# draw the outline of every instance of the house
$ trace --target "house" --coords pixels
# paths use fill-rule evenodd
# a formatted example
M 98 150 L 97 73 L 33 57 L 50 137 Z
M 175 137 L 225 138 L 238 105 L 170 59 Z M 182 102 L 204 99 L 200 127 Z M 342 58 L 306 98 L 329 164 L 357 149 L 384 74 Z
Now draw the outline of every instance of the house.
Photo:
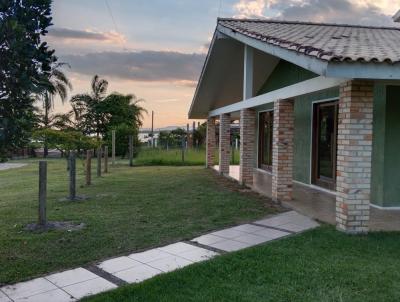
M 252 186 L 256 183 L 275 200 L 284 201 L 293 199 L 293 182 L 335 193 L 336 198 L 336 220 L 338 229 L 350 233 L 367 233 L 370 216 L 370 206 L 393 209 L 400 208 L 400 28 L 377 27 L 245 19 L 219 19 L 189 113 L 189 119 L 207 119 L 207 166 L 212 167 L 214 158 L 216 120 L 219 120 L 219 172 L 225 175 L 229 175 L 229 124 L 234 120 L 239 120 L 241 141 L 239 179 L 242 184 Z
M 400 22 L 400 9 L 395 15 L 393 18 L 394 21 L 396 22 Z

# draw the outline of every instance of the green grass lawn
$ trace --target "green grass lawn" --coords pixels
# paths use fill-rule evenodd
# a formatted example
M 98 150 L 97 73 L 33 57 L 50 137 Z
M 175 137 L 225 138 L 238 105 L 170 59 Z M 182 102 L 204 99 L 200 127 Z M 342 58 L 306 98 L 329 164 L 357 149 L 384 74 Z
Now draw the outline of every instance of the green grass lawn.
M 125 286 L 113 291 L 83 300 L 87 302 L 109 302 L 114 301 L 123 302 L 144 301 L 148 302 L 209 301 L 246 301 L 250 302 L 265 301 L 305 301 L 344 301 L 355 302 L 400 301 L 400 233 L 373 233 L 366 236 L 349 236 L 335 231 L 333 227 L 324 226 L 303 234 L 231 254 L 220 256 L 210 261 L 193 265 L 172 273 L 160 275 L 141 284 Z
M 77 161 L 78 177 L 78 194 L 85 195 L 91 198 L 83 202 L 61 202 L 60 199 L 67 196 L 67 173 L 65 160 L 48 160 L 48 215 L 50 221 L 69 221 L 86 223 L 86 229 L 71 232 L 53 231 L 46 233 L 32 233 L 24 230 L 25 225 L 37 220 L 38 165 L 36 160 L 30 160 L 27 167 L 0 172 L 0 284 L 11 283 L 24 280 L 57 270 L 65 269 L 87 264 L 102 259 L 190 238 L 212 230 L 262 217 L 277 210 L 268 200 L 258 195 L 240 192 L 242 188 L 236 184 L 218 176 L 212 171 L 199 167 L 128 167 L 127 161 L 123 164 L 119 163 L 110 173 L 100 178 L 95 177 L 96 166 L 93 160 L 93 185 L 89 187 L 83 186 L 84 179 L 82 161 Z
M 170 149 L 170 150 L 154 148 L 154 149 L 143 147 L 140 151 L 138 155 L 135 159 L 135 165 L 164 165 L 175 166 L 188 165 L 192 166 L 199 165 L 205 165 L 205 160 L 206 156 L 204 148 L 198 149 L 189 149 L 185 151 L 184 156 L 184 161 L 182 161 L 182 149 Z M 239 150 L 234 150 L 233 154 L 231 153 L 232 157 L 231 164 L 239 165 Z M 215 153 L 215 164 L 218 164 L 218 149 Z

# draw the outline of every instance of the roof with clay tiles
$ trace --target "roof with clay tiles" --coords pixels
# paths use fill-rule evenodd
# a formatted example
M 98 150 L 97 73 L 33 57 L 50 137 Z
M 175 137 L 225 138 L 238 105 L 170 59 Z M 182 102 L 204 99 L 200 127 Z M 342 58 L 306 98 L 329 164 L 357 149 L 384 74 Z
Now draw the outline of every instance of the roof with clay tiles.
M 391 64 L 400 62 L 400 27 L 378 27 L 319 23 L 297 22 L 271 20 L 249 19 L 224 19 L 222 18 L 218 20 L 218 24 L 233 31 L 254 39 L 289 50 L 304 54 L 308 56 L 317 58 L 324 61 L 333 62 L 389 63 Z

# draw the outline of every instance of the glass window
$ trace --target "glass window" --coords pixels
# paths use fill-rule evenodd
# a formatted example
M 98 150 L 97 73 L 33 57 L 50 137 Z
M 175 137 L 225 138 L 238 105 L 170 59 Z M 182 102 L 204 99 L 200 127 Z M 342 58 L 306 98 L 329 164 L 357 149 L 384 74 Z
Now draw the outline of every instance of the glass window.
M 272 170 L 272 149 L 273 141 L 272 143 L 273 137 L 273 111 L 264 112 L 260 113 L 259 118 L 259 168 L 267 170 Z

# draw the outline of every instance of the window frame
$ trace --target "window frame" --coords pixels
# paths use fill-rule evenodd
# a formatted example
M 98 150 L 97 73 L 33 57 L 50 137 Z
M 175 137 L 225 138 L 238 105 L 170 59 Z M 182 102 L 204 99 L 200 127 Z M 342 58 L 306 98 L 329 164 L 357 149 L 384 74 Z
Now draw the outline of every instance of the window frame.
M 258 121 L 259 121 L 258 128 L 258 168 L 269 172 L 272 172 L 272 167 L 273 145 L 273 128 L 274 116 L 274 112 L 271 108 L 271 110 L 267 110 L 265 111 L 259 112 Z M 264 159 L 265 151 L 265 145 L 264 141 L 265 137 L 265 130 L 266 116 L 269 116 L 269 119 L 272 125 L 269 128 L 271 132 L 270 135 L 270 150 L 269 154 L 270 158 L 269 160 L 270 164 L 265 164 L 265 157 Z

